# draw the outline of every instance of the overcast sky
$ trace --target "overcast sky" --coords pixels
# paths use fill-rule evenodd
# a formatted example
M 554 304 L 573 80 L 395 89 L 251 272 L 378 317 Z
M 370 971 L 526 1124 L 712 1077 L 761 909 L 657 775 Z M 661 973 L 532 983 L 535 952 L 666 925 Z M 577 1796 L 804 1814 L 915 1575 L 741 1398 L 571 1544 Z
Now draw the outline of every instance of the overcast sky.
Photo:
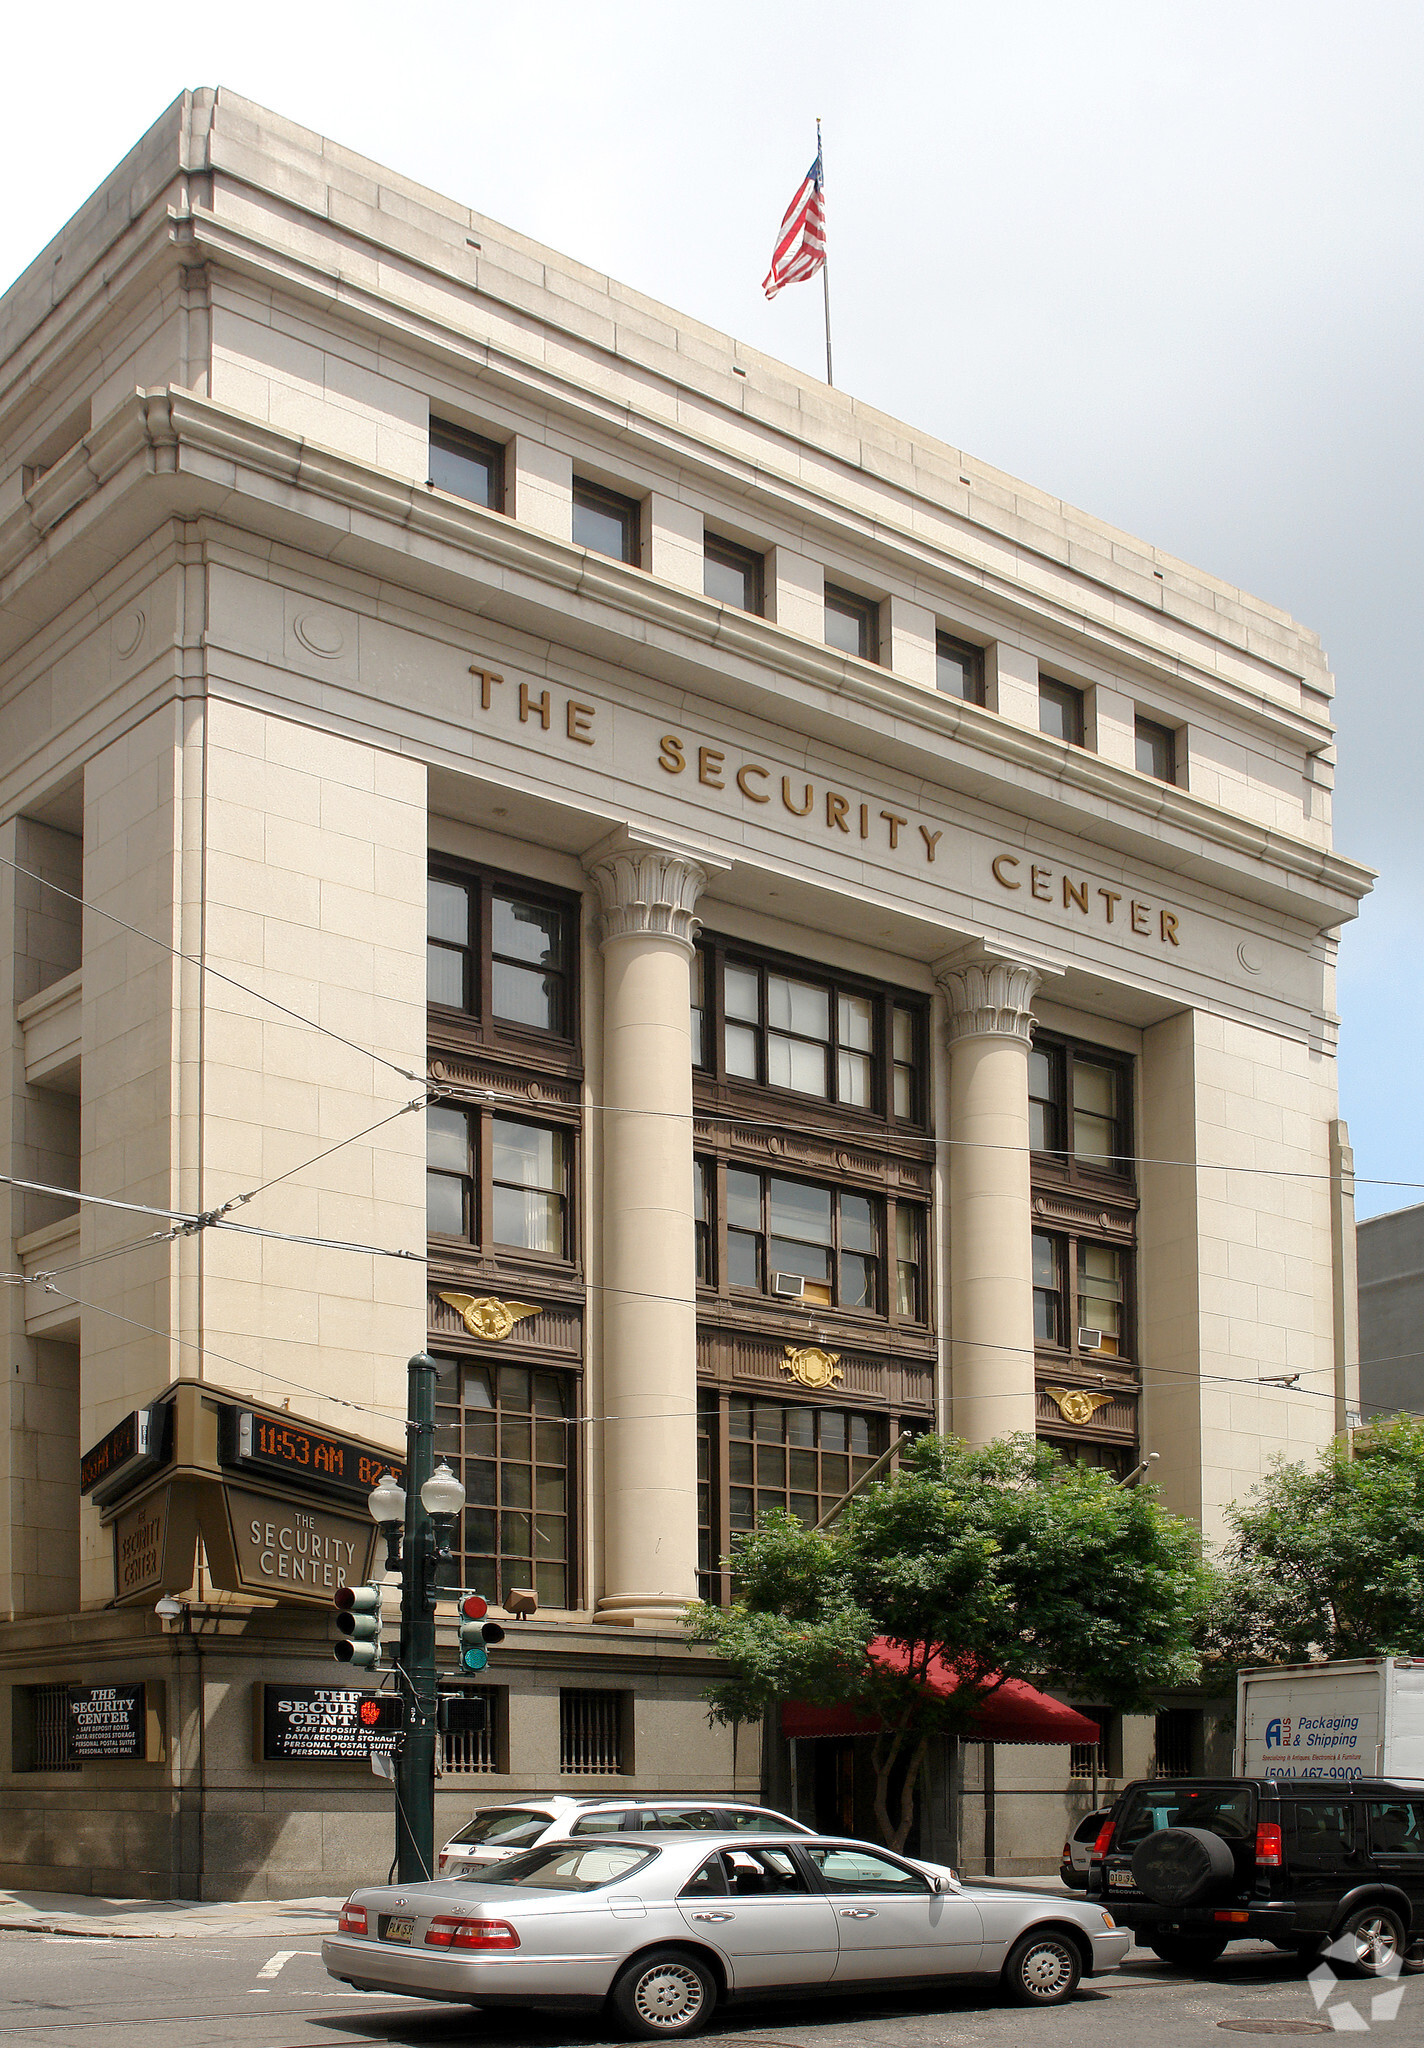
M 11 87 L 0 132 L 0 281 L 16 275 L 183 87 L 224 84 L 810 372 L 823 369 L 819 288 L 798 286 L 767 305 L 759 289 L 779 217 L 814 152 L 814 117 L 824 119 L 838 385 L 1287 609 L 1320 634 L 1337 676 L 1340 761 L 1335 843 L 1382 874 L 1342 952 L 1342 1099 L 1363 1177 L 1424 1183 L 1424 1088 L 1419 1081 L 1424 719 L 1408 639 L 1424 513 L 1421 399 L 1424 7 L 1381 0 L 1198 0 L 878 4 L 567 4 L 520 7 L 270 3 L 149 15 L 80 3 L 15 13 L 5 34 Z M 1424 1188 L 1361 1185 L 1361 1215 L 1424 1199 Z

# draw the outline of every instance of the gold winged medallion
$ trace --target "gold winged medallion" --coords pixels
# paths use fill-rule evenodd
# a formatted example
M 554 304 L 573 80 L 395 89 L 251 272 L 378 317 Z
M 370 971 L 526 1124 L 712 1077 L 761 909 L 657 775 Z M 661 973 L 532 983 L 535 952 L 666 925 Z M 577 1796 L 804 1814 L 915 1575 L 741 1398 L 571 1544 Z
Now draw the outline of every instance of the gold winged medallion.
M 441 1292 L 438 1299 L 456 1310 L 462 1318 L 465 1328 L 471 1336 L 488 1342 L 498 1342 L 507 1339 L 517 1322 L 539 1314 L 538 1305 L 489 1297 L 471 1297 L 465 1294 Z
M 824 1390 L 842 1381 L 845 1375 L 839 1364 L 839 1355 L 814 1346 L 797 1347 L 787 1344 L 781 1370 L 810 1390 Z
M 1047 1387 L 1043 1390 L 1055 1401 L 1065 1420 L 1071 1424 L 1082 1426 L 1090 1422 L 1097 1409 L 1109 1403 L 1113 1397 L 1106 1393 L 1091 1393 L 1085 1390 Z

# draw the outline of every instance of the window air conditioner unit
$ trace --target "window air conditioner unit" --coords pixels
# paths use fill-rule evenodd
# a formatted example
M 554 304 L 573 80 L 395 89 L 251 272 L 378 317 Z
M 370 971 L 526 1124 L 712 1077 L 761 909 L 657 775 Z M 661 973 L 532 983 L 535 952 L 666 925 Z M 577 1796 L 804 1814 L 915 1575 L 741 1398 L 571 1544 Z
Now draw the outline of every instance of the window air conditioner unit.
M 776 1297 L 800 1301 L 804 1297 L 805 1283 L 804 1277 L 799 1275 L 776 1272 L 771 1275 L 771 1292 Z
M 1080 1351 L 1096 1351 L 1102 1348 L 1103 1333 L 1095 1329 L 1079 1328 L 1078 1333 L 1078 1347 Z

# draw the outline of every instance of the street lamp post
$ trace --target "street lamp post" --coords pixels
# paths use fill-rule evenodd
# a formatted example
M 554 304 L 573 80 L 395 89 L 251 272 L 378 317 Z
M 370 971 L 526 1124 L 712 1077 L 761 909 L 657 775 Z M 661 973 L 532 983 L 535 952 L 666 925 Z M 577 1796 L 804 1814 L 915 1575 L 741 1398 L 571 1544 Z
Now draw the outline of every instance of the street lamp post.
M 450 1538 L 465 1498 L 463 1486 L 446 1464 L 434 1468 L 435 1388 L 442 1366 L 422 1352 L 408 1360 L 408 1483 L 403 1493 L 387 1476 L 370 1495 L 369 1511 L 387 1535 L 387 1570 L 399 1562 L 401 1577 L 401 1619 L 397 1673 L 404 1705 L 404 1723 L 395 1763 L 397 1876 L 401 1884 L 418 1882 L 434 1875 L 434 1774 L 437 1715 L 435 1651 L 435 1609 L 440 1568 L 451 1556 Z

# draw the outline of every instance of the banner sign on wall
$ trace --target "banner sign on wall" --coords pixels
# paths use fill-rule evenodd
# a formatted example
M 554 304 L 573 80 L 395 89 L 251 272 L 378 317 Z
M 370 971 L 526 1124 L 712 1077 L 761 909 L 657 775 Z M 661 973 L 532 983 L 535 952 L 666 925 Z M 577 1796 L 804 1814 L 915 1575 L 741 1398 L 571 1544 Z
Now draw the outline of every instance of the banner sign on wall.
M 367 1763 L 372 1755 L 392 1755 L 397 1739 L 397 1731 L 373 1727 L 378 1711 L 373 1693 L 330 1686 L 261 1683 L 261 1756 L 263 1761 L 349 1762 Z
M 122 1686 L 87 1686 L 74 1684 L 67 1686 L 66 1756 L 68 1761 L 144 1760 L 146 1753 L 146 1702 L 144 1684 Z

